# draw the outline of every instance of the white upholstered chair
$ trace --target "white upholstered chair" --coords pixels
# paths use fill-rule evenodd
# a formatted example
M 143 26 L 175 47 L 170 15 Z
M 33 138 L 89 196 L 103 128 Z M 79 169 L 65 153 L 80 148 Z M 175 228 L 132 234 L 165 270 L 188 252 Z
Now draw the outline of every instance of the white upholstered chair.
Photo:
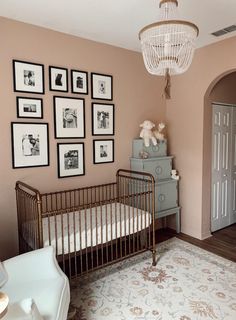
M 15 305 L 21 301 L 23 301 L 27 298 L 31 298 L 35 303 L 40 314 L 44 320 L 66 320 L 70 301 L 70 291 L 68 278 L 65 275 L 61 270 L 56 260 L 54 252 L 52 247 L 48 247 L 37 250 L 17 256 L 3 262 L 3 264 L 8 276 L 8 280 L 0 290 L 9 296 L 9 305 L 7 314 L 4 316 L 3 320 L 13 319 L 13 314 L 15 314 Z

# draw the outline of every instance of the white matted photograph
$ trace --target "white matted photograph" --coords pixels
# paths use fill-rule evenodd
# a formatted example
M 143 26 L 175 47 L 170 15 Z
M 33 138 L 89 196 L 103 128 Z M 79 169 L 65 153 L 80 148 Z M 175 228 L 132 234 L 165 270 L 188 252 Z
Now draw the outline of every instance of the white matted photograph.
M 85 94 L 87 95 L 88 93 L 88 72 L 76 70 L 71 70 L 71 89 L 72 93 Z
M 93 140 L 93 163 L 96 164 L 109 163 L 114 162 L 114 139 L 105 139 L 103 140 Z
M 38 118 L 42 119 L 43 117 L 43 100 L 39 98 L 34 98 L 20 97 L 16 97 L 17 113 L 17 117 L 20 118 Z
M 84 149 L 84 143 L 58 143 L 57 145 L 58 167 L 58 177 L 60 178 L 76 176 L 85 175 L 85 170 Z
M 114 104 L 96 103 L 92 103 L 92 135 L 96 136 L 99 135 L 114 135 L 114 128 L 115 120 L 114 122 L 115 117 L 114 112 Z
M 68 70 L 65 68 L 57 67 L 53 66 L 49 66 L 49 87 L 50 91 L 59 91 L 68 92 Z
M 84 108 L 85 102 L 83 98 L 62 97 L 54 96 L 54 111 L 55 133 L 55 138 L 85 138 L 85 106 Z
M 49 166 L 49 153 L 48 130 L 48 123 L 33 123 L 11 122 L 12 138 L 12 154 L 13 168 L 25 168 L 30 167 Z
M 14 91 L 17 92 L 24 92 L 29 93 L 44 94 L 44 66 L 41 64 L 33 63 L 24 61 L 14 60 L 13 61 L 13 75 Z
M 91 81 L 92 95 L 92 99 L 103 100 L 113 100 L 113 77 L 110 75 L 101 74 L 95 73 L 91 73 Z

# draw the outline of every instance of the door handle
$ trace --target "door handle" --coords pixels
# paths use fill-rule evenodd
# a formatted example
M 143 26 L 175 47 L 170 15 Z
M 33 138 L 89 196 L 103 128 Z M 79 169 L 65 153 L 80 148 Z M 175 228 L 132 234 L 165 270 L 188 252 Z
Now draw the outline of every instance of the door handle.
M 227 177 L 227 174 L 224 174 L 223 177 Z

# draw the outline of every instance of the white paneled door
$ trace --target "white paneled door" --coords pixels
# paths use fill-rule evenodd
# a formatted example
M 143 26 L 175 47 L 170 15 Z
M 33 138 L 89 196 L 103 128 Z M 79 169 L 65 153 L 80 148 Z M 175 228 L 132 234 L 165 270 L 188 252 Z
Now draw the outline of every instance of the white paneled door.
M 232 133 L 232 186 L 231 184 L 232 192 L 232 200 L 231 198 L 232 204 L 232 216 L 231 223 L 236 223 L 236 107 L 234 108 L 233 109 L 233 114 Z
M 211 231 L 213 232 L 228 226 L 236 221 L 235 217 L 236 215 L 236 200 L 235 198 L 236 184 L 236 133 L 233 135 L 236 125 L 234 125 L 235 108 L 233 106 L 217 104 L 213 104 L 212 121 L 212 174 L 211 197 Z M 232 173 L 234 168 L 234 174 Z

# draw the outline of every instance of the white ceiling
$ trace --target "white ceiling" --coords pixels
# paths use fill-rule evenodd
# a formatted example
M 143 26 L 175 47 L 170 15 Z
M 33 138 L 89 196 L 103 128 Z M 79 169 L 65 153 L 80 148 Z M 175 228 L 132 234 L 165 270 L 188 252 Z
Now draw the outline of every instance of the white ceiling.
M 0 0 L 0 15 L 2 16 L 59 31 L 85 38 L 133 50 L 140 51 L 140 47 L 138 39 L 138 33 L 143 26 L 158 21 L 159 0 Z M 216 38 L 209 34 L 213 32 L 236 23 L 236 0 L 179 0 L 179 18 L 191 21 L 198 25 L 200 33 L 197 43 L 197 47 L 201 47 L 214 42 L 236 35 L 236 31 L 225 36 Z

